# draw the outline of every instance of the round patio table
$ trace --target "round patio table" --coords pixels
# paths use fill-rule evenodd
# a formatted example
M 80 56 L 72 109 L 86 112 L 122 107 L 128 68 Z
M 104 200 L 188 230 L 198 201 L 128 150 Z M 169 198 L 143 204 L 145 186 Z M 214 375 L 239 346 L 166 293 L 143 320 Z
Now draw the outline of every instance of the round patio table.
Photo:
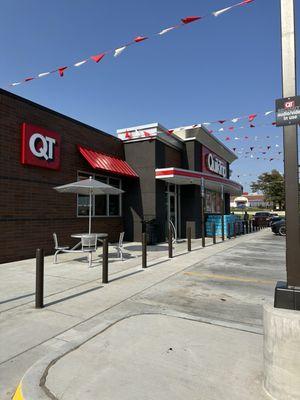
M 92 234 L 84 233 L 78 233 L 76 234 L 71 234 L 71 237 L 76 238 L 82 238 L 83 236 L 87 236 L 92 235 L 97 236 L 97 240 L 100 240 L 108 237 L 108 234 L 106 233 L 90 233 Z

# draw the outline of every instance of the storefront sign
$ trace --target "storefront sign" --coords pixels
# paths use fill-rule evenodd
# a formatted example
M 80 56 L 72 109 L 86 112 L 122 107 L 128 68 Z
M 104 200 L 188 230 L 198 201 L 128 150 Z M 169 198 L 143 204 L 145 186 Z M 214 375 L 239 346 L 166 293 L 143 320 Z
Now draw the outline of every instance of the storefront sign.
M 57 170 L 60 166 L 60 151 L 61 139 L 59 134 L 55 132 L 49 131 L 43 128 L 24 123 L 22 125 L 22 142 L 21 163 L 38 167 Z
M 205 157 L 207 157 L 206 160 L 207 166 L 209 170 L 210 171 L 222 176 L 225 178 L 227 174 L 227 169 L 225 164 L 218 158 L 212 155 L 214 154 L 210 153 Z
M 289 97 L 276 100 L 276 126 L 282 126 L 300 124 L 300 95 L 295 97 Z

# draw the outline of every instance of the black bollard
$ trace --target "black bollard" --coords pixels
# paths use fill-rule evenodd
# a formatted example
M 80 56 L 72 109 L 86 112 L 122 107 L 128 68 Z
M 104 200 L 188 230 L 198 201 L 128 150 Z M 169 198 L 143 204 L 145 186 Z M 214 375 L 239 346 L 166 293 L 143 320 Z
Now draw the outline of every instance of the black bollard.
M 222 241 L 226 240 L 225 239 L 224 228 L 224 216 L 222 213 L 221 222 L 222 236 Z
M 169 258 L 173 258 L 173 249 L 172 236 L 172 232 L 171 227 L 169 227 L 168 236 L 168 250 Z
M 103 252 L 102 269 L 102 283 L 108 283 L 108 238 L 104 238 L 103 241 Z
M 187 227 L 187 249 L 190 253 L 191 249 L 191 227 L 189 227 L 191 226 Z
M 245 222 L 246 226 L 246 234 L 249 234 L 249 222 L 247 221 Z
M 144 231 L 142 234 L 142 268 L 147 268 L 147 239 L 146 234 Z
M 37 249 L 36 252 L 36 283 L 35 304 L 35 308 L 43 308 L 44 306 L 44 253 L 43 249 Z
M 234 223 L 233 226 L 233 235 L 235 239 L 237 235 L 236 230 L 236 223 Z
M 215 223 L 212 223 L 212 230 L 213 244 L 216 244 L 216 227 Z
M 230 239 L 231 239 L 230 229 L 231 227 L 230 228 L 230 223 L 227 223 L 227 238 Z

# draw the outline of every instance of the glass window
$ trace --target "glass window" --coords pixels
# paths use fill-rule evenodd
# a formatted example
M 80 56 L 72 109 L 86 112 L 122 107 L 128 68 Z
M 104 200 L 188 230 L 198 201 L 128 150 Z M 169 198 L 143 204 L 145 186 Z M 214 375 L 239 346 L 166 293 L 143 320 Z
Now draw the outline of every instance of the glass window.
M 119 195 L 99 195 L 93 196 L 92 201 L 92 216 L 121 216 L 121 194 Z M 88 173 L 78 172 L 78 180 L 86 179 L 92 176 L 92 178 L 117 188 L 121 188 L 121 180 L 117 178 L 111 178 L 99 175 Z M 77 216 L 89 216 L 89 195 L 77 195 Z
M 95 197 L 94 195 L 95 212 L 95 216 L 106 216 L 107 214 L 107 195 L 96 195 Z M 97 180 L 106 184 L 108 183 L 108 178 L 106 177 L 96 175 L 95 178 Z
M 121 195 L 109 195 L 109 215 L 112 216 L 116 216 L 120 215 L 120 203 Z M 109 178 L 109 185 L 114 186 L 112 187 L 120 188 L 120 180 L 116 178 Z
M 78 216 L 88 216 L 89 214 L 89 196 L 85 195 L 82 195 L 78 194 L 77 197 L 77 208 Z M 87 179 L 89 178 L 90 174 L 84 173 L 79 173 L 78 176 L 78 180 L 82 180 Z

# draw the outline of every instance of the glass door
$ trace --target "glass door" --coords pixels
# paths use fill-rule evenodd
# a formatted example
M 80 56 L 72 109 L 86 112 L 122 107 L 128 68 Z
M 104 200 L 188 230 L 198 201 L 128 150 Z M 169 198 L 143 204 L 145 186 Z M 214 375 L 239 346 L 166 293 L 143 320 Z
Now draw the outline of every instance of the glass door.
M 167 210 L 166 233 L 168 233 L 169 222 L 170 223 L 171 221 L 171 226 L 173 225 L 174 231 L 175 229 L 174 235 L 176 240 L 180 235 L 179 236 L 180 228 L 180 188 L 178 185 L 167 183 L 166 186 L 166 203 Z

